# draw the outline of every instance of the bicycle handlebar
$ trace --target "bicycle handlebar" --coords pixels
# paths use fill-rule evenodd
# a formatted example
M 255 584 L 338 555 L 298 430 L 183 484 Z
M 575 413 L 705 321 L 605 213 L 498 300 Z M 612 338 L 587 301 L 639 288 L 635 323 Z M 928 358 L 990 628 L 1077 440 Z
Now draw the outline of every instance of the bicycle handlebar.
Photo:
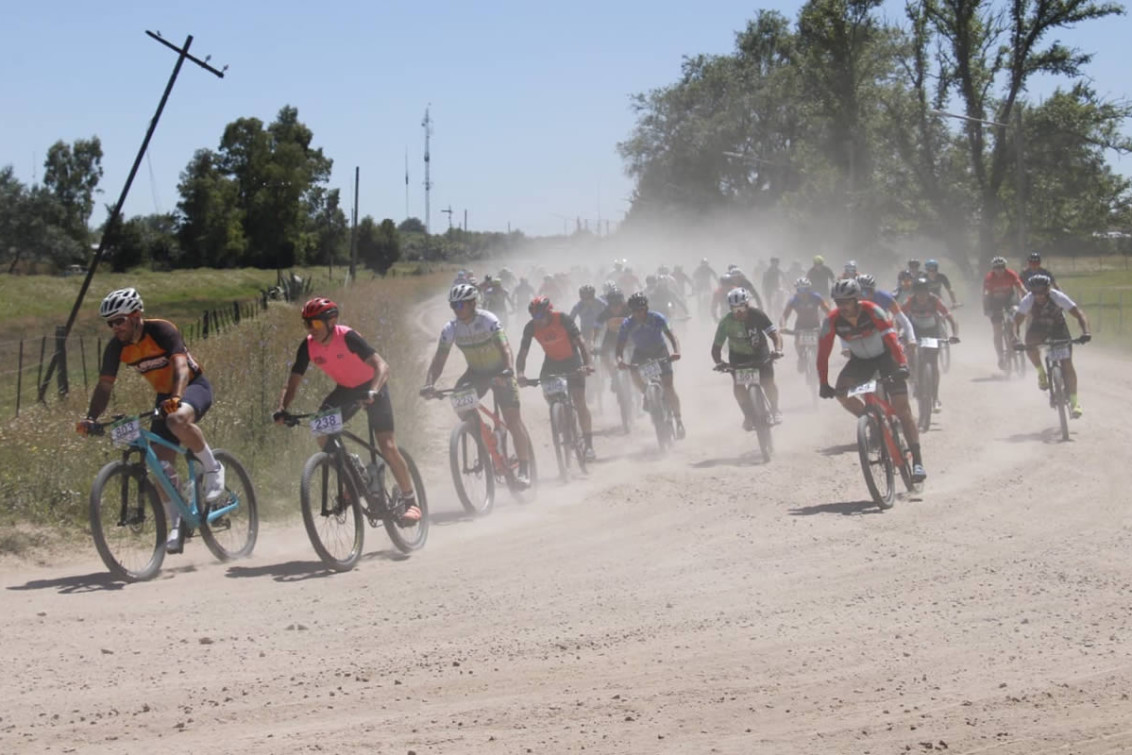
M 1027 345 L 1023 343 L 1016 343 L 1013 347 L 1015 351 L 1025 351 L 1031 348 L 1036 348 L 1040 346 L 1058 346 L 1070 344 L 1076 344 L 1083 345 L 1091 340 L 1091 336 L 1088 340 L 1083 335 L 1076 338 L 1062 339 L 1052 339 L 1048 338 L 1038 343 L 1031 345 Z
M 90 420 L 88 427 L 87 434 L 91 436 L 101 436 L 105 434 L 105 428 L 114 422 L 127 417 L 134 416 L 141 418 L 152 417 L 158 415 L 158 409 L 153 407 L 147 407 L 146 409 L 134 415 L 128 414 L 112 414 L 110 422 L 100 422 L 96 420 Z
M 731 374 L 739 370 L 748 369 L 757 369 L 769 362 L 775 361 L 784 357 L 785 353 L 775 351 L 770 353 L 769 359 L 759 364 L 754 364 L 738 366 L 731 365 L 721 362 L 716 364 L 713 369 L 718 372 Z

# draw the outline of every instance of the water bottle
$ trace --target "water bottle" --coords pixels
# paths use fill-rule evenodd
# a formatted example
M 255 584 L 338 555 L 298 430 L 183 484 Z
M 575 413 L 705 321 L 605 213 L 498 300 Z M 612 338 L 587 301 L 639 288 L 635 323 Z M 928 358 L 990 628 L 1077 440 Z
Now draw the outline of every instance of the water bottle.
M 371 462 L 366 468 L 366 479 L 369 490 L 372 495 L 377 496 L 381 496 L 383 485 L 384 463 L 380 458 L 375 462 Z
M 350 453 L 349 457 L 364 485 L 368 485 L 369 482 L 368 471 L 362 463 L 360 457 L 354 453 Z
M 175 467 L 170 461 L 164 460 L 160 461 L 164 473 L 174 489 L 178 489 L 179 485 L 179 476 Z M 158 487 L 159 492 L 163 490 L 159 485 Z M 189 500 L 186 496 L 185 501 Z M 163 491 L 161 496 L 164 496 Z
M 506 440 L 506 432 L 502 426 L 498 426 L 493 429 L 493 431 L 495 438 L 496 448 L 499 453 L 502 454 L 504 450 L 504 444 Z

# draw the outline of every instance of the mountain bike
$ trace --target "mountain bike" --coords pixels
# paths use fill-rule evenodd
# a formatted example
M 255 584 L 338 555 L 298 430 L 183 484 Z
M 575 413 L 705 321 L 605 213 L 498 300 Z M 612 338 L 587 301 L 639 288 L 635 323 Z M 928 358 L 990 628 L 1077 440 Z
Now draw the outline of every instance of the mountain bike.
M 450 464 L 454 483 L 460 502 L 468 513 L 479 515 L 487 514 L 494 505 L 496 484 L 505 485 L 517 501 L 525 503 L 533 500 L 537 486 L 537 466 L 532 443 L 528 445 L 528 466 L 529 484 L 523 485 L 517 478 L 519 460 L 512 448 L 514 435 L 502 418 L 496 398 L 493 403 L 493 410 L 489 410 L 480 403 L 478 391 L 473 384 L 446 389 L 433 389 L 424 396 L 440 399 L 447 395 L 461 422 L 453 428 L 450 437 Z
M 792 329 L 781 329 L 779 333 L 796 336 L 795 345 L 798 351 L 798 356 L 803 365 L 806 383 L 815 406 L 819 400 L 818 391 L 818 377 L 816 359 L 820 328 L 796 328 Z
M 951 364 L 950 346 L 952 342 L 949 340 L 952 336 L 950 324 L 946 319 L 941 319 L 940 324 L 939 349 L 938 360 L 939 369 L 941 373 L 945 373 L 949 372 Z M 962 303 L 955 303 L 950 306 L 951 311 L 957 310 L 963 306 Z
M 577 412 L 568 388 L 568 375 L 554 375 L 536 379 L 526 379 L 521 385 L 534 387 L 541 386 L 549 408 L 552 436 L 556 459 L 561 479 L 565 482 L 569 480 L 569 472 L 571 464 L 576 462 L 578 468 L 581 472 L 586 473 L 586 447 Z
M 1071 339 L 1047 339 L 1037 345 L 1045 348 L 1044 360 L 1047 374 L 1050 406 L 1058 412 L 1062 441 L 1069 441 L 1069 426 L 1068 422 L 1069 406 L 1069 398 L 1065 383 L 1062 362 L 1069 359 L 1072 353 L 1072 343 L 1083 344 L 1081 337 Z M 1025 358 L 1026 344 L 1020 343 L 1013 348 Z
M 627 375 L 616 369 L 611 369 L 610 374 L 611 388 L 616 397 L 623 432 L 627 434 L 631 431 L 636 409 L 633 400 L 631 381 Z
M 1000 343 L 1007 376 L 1024 377 L 1028 360 L 1025 354 L 1018 350 L 1019 342 L 1012 323 L 1017 307 L 1013 304 L 1008 304 L 1002 307 L 1003 313 L 1002 335 Z
M 736 367 L 725 364 L 717 364 L 714 369 L 719 372 L 733 374 L 736 383 L 746 388 L 751 404 L 753 414 L 752 418 L 762 457 L 764 462 L 769 462 L 773 454 L 773 439 L 772 435 L 773 419 L 772 408 L 760 381 L 759 365 Z M 782 356 L 779 352 L 771 352 L 770 360 L 778 359 Z
M 404 448 L 397 447 L 408 468 L 421 516 L 416 522 L 402 520 L 406 506 L 386 461 L 376 443 L 376 431 L 367 411 L 368 441 L 344 429 L 341 407 L 335 407 L 320 412 L 303 414 L 280 413 L 278 417 L 290 428 L 308 419 L 312 436 L 326 438 L 323 448 L 308 459 L 303 468 L 300 480 L 300 502 L 304 525 L 311 543 L 320 560 L 331 570 L 339 572 L 352 570 L 363 553 L 366 520 L 374 528 L 381 522 L 394 546 L 403 553 L 410 553 L 423 547 L 427 539 L 429 526 L 427 494 L 415 461 Z M 368 464 L 363 464 L 359 454 L 347 451 L 346 440 L 368 452 Z
M 927 432 L 931 426 L 932 416 L 935 411 L 939 393 L 940 373 L 939 361 L 942 357 L 944 344 L 958 343 L 958 337 L 952 336 L 947 338 L 919 337 L 915 351 L 914 380 L 913 382 L 918 411 L 917 424 L 921 432 Z
M 122 459 L 107 463 L 97 474 L 90 493 L 89 516 L 93 540 L 102 561 L 114 576 L 128 582 L 149 580 L 159 572 L 166 553 L 167 522 L 165 508 L 158 494 L 158 487 L 182 519 L 177 546 L 181 546 L 192 530 L 198 530 L 210 552 L 221 562 L 249 556 L 254 548 L 258 532 L 258 513 L 256 497 L 249 475 L 243 466 L 230 452 L 214 448 L 213 455 L 226 469 L 226 488 L 221 498 L 214 504 L 205 503 L 203 493 L 203 465 L 188 449 L 141 427 L 141 418 L 156 416 L 156 410 L 147 409 L 138 415 L 117 415 L 111 423 L 92 423 L 89 431 L 91 435 L 109 434 L 115 447 L 122 449 Z M 155 451 L 155 445 L 166 447 L 185 457 L 188 471 L 181 491 L 166 472 Z
M 625 369 L 636 370 L 645 383 L 644 395 L 645 409 L 652 421 L 660 450 L 665 452 L 673 443 L 676 435 L 675 418 L 664 399 L 665 391 L 662 381 L 662 364 L 671 360 L 665 358 L 661 359 L 653 359 L 637 364 L 626 364 Z
M 874 502 L 882 509 L 889 509 L 895 504 L 895 476 L 897 469 L 907 490 L 912 491 L 915 487 L 911 474 L 911 457 L 902 423 L 887 399 L 884 387 L 886 382 L 874 379 L 843 392 L 848 396 L 861 398 L 865 404 L 865 412 L 857 419 L 857 443 L 860 463 L 867 487 Z

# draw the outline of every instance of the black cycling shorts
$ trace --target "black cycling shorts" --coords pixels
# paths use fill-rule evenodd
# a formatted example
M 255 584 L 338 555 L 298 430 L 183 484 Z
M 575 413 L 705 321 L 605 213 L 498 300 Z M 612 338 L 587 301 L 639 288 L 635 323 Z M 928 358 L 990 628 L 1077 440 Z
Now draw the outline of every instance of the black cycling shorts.
M 894 377 L 898 367 L 891 354 L 886 351 L 883 355 L 869 359 L 863 359 L 852 356 L 839 374 L 835 387 L 838 392 L 845 391 L 870 380 L 878 373 L 884 378 L 893 378 L 886 388 L 889 395 L 896 395 L 907 394 L 907 387 L 906 380 L 902 377 Z
M 213 400 L 212 387 L 203 374 L 198 376 L 188 384 L 181 399 L 182 403 L 187 404 L 193 407 L 195 414 L 194 422 L 200 422 L 203 418 L 212 404 Z M 159 415 L 152 420 L 150 430 L 160 437 L 173 443 L 180 442 L 167 427 L 164 416 Z M 155 407 L 159 408 L 164 401 L 170 398 L 172 394 L 165 393 L 156 395 Z
M 370 383 L 350 389 L 338 384 L 333 391 L 325 397 L 319 411 L 331 408 L 342 408 L 343 424 L 355 415 L 360 407 L 358 402 L 367 399 Z M 394 432 L 394 418 L 388 386 L 384 386 L 378 393 L 373 403 L 365 408 L 376 433 Z
M 518 408 L 520 405 L 517 379 L 513 375 L 505 379 L 505 385 L 501 387 L 495 384 L 497 375 L 481 374 L 468 370 L 456 382 L 456 387 L 462 387 L 470 385 L 476 388 L 478 396 L 482 398 L 490 387 L 496 401 L 501 409 L 510 408 Z
M 566 360 L 544 360 L 540 373 L 540 379 L 554 375 L 566 375 L 568 388 L 573 391 L 585 391 L 586 376 L 579 372 L 582 364 L 579 356 L 576 355 Z

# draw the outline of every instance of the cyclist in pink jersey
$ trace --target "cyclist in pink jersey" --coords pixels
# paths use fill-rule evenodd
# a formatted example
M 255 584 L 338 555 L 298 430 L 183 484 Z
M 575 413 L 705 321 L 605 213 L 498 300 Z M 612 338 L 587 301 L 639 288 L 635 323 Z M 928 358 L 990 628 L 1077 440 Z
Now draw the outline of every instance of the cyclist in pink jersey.
M 331 300 L 319 297 L 308 301 L 302 311 L 303 320 L 309 332 L 300 345 L 292 369 L 273 418 L 278 424 L 282 424 L 285 411 L 294 398 L 307 368 L 312 361 L 337 384 L 323 401 L 320 410 L 341 406 L 344 423 L 353 416 L 360 405 L 364 405 L 375 430 L 376 442 L 398 485 L 405 508 L 402 520 L 409 522 L 419 521 L 421 517 L 408 467 L 398 449 L 394 435 L 394 419 L 388 388 L 390 368 L 377 352 L 355 331 L 338 323 L 338 306 Z M 316 439 L 321 448 L 326 441 L 323 436 Z

